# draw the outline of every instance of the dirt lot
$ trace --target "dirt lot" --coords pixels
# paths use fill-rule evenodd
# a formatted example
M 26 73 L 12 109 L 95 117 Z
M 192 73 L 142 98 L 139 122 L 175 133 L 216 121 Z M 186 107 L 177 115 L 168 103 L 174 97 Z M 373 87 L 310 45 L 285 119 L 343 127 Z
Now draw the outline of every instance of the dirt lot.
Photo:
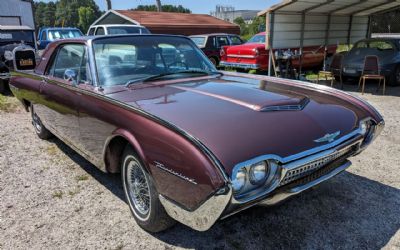
M 124 200 L 119 176 L 105 175 L 58 140 L 42 141 L 36 137 L 30 123 L 30 115 L 14 105 L 16 99 L 0 97 L 0 249 L 77 249 L 159 249 L 182 248 L 211 249 L 267 249 L 278 248 L 347 249 L 351 248 L 372 249 L 400 249 L 400 88 L 389 88 L 386 97 L 372 91 L 375 85 L 367 89 L 368 94 L 361 96 L 373 104 L 384 116 L 387 124 L 382 134 L 373 145 L 360 155 L 352 158 L 353 166 L 346 172 L 312 190 L 301 195 L 279 206 L 269 208 L 257 207 L 220 222 L 207 232 L 199 233 L 179 224 L 167 232 L 152 235 L 143 231 L 136 225 Z M 347 90 L 354 90 L 355 86 L 346 86 Z

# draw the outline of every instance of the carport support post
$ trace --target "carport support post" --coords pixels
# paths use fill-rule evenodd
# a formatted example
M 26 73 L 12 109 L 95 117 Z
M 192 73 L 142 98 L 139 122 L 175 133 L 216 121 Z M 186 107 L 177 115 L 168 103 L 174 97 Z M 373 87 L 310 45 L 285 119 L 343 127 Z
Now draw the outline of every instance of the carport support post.
M 267 24 L 268 30 L 267 35 L 266 33 L 268 39 L 266 40 L 268 41 L 267 48 L 269 50 L 268 69 L 268 76 L 271 76 L 272 74 L 272 57 L 274 56 L 273 53 L 273 36 L 274 30 L 273 32 L 274 22 L 274 12 L 270 12 L 272 13 L 268 13 L 267 12 L 268 16 L 266 19 L 268 23 Z M 275 68 L 274 71 L 276 70 Z
M 350 47 L 351 37 L 353 21 L 353 15 L 351 15 L 350 18 L 348 31 L 347 40 L 347 46 L 349 50 Z
M 300 61 L 299 72 L 299 76 L 298 78 L 299 80 L 302 73 L 303 54 L 304 40 L 305 22 L 305 18 L 306 12 L 304 12 L 302 13 L 301 26 L 301 30 L 300 47 Z
M 328 17 L 326 29 L 325 38 L 325 49 L 327 48 L 329 40 L 330 27 L 331 21 L 331 14 L 329 14 Z M 326 69 L 326 51 L 324 51 L 324 56 L 325 54 L 324 58 L 323 67 L 324 72 Z

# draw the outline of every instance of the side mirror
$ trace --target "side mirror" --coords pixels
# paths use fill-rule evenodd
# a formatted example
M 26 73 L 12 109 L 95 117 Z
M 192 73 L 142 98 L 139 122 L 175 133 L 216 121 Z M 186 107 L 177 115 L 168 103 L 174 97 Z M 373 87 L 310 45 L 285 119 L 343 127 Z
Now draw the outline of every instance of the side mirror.
M 76 80 L 77 74 L 75 70 L 71 69 L 66 69 L 64 73 L 64 79 L 68 81 L 74 83 L 72 84 L 76 84 Z

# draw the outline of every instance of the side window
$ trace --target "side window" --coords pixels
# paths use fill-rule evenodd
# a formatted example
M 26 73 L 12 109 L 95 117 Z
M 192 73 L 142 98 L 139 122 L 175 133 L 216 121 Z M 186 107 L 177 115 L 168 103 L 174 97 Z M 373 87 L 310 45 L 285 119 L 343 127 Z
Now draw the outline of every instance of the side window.
M 76 82 L 81 81 L 80 78 L 84 81 L 88 80 L 86 74 L 87 73 L 85 69 L 81 70 L 81 66 L 86 67 L 86 63 L 83 63 L 85 56 L 85 46 L 80 44 L 69 44 L 61 47 L 58 51 L 55 59 L 48 73 L 50 75 L 57 78 L 64 79 L 67 72 L 71 74 L 72 71 L 74 76 L 73 80 Z
M 94 32 L 95 28 L 90 28 L 88 34 L 90 36 L 94 35 Z
M 233 45 L 239 45 L 243 43 L 241 39 L 239 37 L 235 36 L 231 36 L 230 38 L 232 46 Z
M 104 35 L 105 33 L 105 31 L 103 27 L 98 27 L 96 31 L 95 35 Z
M 46 31 L 42 31 L 41 41 L 42 40 L 47 40 L 47 32 Z
M 228 39 L 229 38 L 220 36 L 218 37 L 217 38 L 218 47 L 220 47 L 224 46 L 229 45 Z

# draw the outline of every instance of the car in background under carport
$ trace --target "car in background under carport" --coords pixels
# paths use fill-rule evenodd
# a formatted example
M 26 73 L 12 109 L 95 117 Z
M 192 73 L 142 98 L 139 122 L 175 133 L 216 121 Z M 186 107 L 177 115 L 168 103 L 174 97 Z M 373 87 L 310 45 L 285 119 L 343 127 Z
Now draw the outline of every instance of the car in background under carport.
M 371 39 L 364 39 L 357 42 L 349 52 L 345 54 L 343 61 L 343 76 L 346 78 L 358 78 L 361 76 L 363 69 L 365 56 L 371 55 L 375 55 L 379 58 L 380 70 L 381 74 L 385 75 L 389 85 L 400 85 L 400 38 L 373 38 Z

